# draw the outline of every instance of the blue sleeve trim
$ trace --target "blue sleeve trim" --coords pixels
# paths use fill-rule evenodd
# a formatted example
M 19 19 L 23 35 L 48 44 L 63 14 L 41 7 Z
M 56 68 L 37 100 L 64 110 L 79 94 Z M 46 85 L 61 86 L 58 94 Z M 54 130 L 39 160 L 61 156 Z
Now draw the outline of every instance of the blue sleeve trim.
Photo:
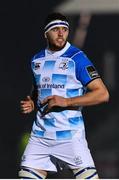
M 101 77 L 99 76 L 91 80 L 86 84 L 84 85 L 86 86 L 93 81 L 93 80 L 98 79 Z

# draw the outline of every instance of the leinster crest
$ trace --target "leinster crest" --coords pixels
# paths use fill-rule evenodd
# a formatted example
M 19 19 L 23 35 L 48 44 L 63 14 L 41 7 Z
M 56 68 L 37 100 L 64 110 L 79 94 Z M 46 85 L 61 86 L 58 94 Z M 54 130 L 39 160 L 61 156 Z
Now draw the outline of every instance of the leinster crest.
M 59 69 L 65 70 L 68 69 L 68 61 L 69 60 L 65 59 L 59 64 Z

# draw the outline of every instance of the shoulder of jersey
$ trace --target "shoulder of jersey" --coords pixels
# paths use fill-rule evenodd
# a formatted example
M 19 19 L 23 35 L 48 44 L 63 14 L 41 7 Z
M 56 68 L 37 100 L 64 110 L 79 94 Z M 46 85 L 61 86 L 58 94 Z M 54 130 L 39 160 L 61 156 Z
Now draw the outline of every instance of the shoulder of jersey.
M 41 51 L 34 55 L 32 59 L 32 61 L 35 59 L 41 58 L 45 56 L 45 50 L 41 50 Z
M 82 51 L 78 48 L 74 46 L 71 45 L 68 49 L 62 56 L 63 57 L 67 57 L 72 58 L 77 55 L 79 55 Z

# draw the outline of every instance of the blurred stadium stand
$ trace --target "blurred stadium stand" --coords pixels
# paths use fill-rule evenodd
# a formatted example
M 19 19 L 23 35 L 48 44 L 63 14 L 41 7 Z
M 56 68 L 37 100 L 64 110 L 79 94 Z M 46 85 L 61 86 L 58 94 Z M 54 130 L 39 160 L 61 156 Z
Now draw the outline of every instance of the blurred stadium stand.
M 88 142 L 98 170 L 100 178 L 111 179 L 119 178 L 119 141 L 118 143 L 119 133 L 118 129 L 119 123 L 119 97 L 118 93 L 119 83 L 119 52 L 118 48 L 119 36 L 119 0 L 69 0 L 65 1 L 51 0 L 16 0 L 1 0 L 0 3 L 0 65 L 0 78 L 1 82 L 0 105 L 1 120 L 0 133 L 0 178 L 17 178 L 17 173 L 19 166 L 20 158 L 19 149 L 19 145 L 22 135 L 30 131 L 34 117 L 34 113 L 28 116 L 24 116 L 20 114 L 19 104 L 20 100 L 26 97 L 30 90 L 31 86 L 30 59 L 39 49 L 45 46 L 42 29 L 44 20 L 48 13 L 54 11 L 58 11 L 62 12 L 68 16 L 71 26 L 69 40 L 82 49 L 94 63 L 107 86 L 109 90 L 111 98 L 109 103 L 94 107 L 84 108 L 84 112 L 86 129 Z M 71 178 L 70 172 L 64 171 L 64 178 L 68 178 L 68 173 Z M 55 175 L 54 178 L 63 178 L 63 174 Z

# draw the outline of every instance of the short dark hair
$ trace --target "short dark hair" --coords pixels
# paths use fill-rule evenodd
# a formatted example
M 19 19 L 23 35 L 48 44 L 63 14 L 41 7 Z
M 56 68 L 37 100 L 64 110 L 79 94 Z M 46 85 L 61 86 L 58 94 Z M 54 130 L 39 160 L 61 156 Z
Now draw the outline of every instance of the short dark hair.
M 44 25 L 44 27 L 52 21 L 57 20 L 67 21 L 68 23 L 68 20 L 66 16 L 58 12 L 54 12 L 50 14 L 49 14 L 46 19 Z

